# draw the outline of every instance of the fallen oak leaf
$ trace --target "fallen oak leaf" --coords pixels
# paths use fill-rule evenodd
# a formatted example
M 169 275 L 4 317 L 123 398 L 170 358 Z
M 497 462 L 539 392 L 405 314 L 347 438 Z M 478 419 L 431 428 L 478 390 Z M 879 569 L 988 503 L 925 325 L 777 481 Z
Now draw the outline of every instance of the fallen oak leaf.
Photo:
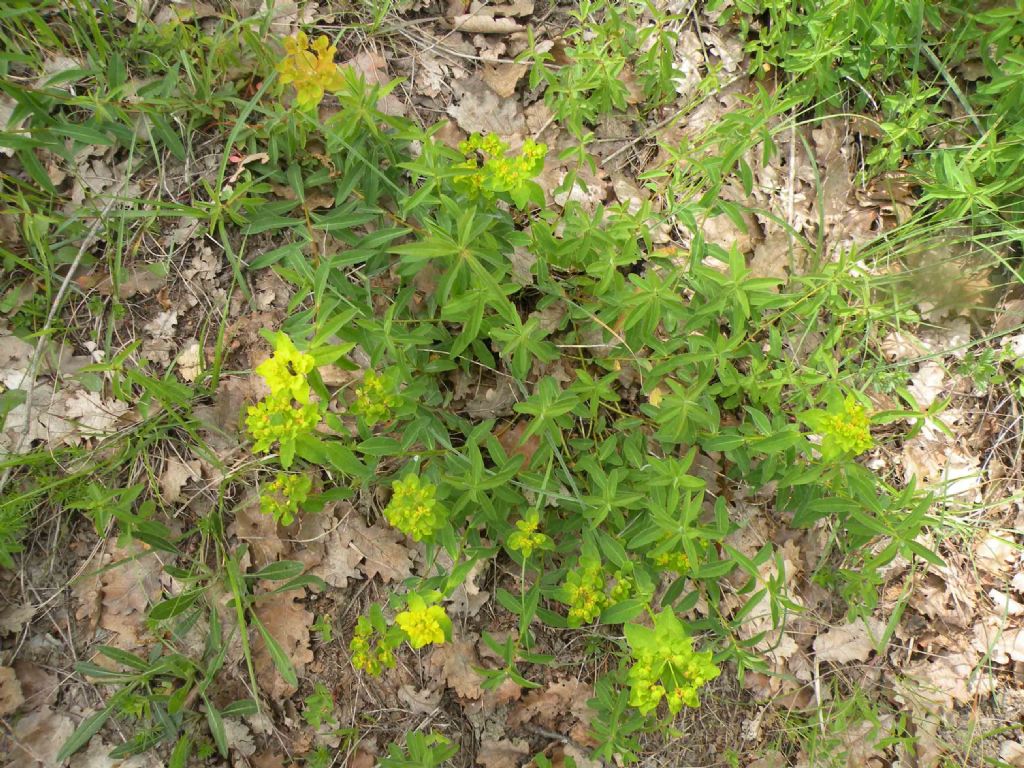
M 315 616 L 305 608 L 300 599 L 305 595 L 302 589 L 283 593 L 267 595 L 258 601 L 254 612 L 266 631 L 286 657 L 297 677 L 301 676 L 307 664 L 313 660 L 314 655 L 310 647 L 310 628 Z M 298 685 L 285 679 L 280 670 L 280 660 L 275 660 L 276 649 L 257 628 L 252 646 L 258 682 L 270 696 L 280 699 L 290 696 L 298 690 Z
M 484 738 L 477 753 L 476 763 L 486 768 L 519 768 L 530 754 L 529 744 L 524 740 L 518 740 L 514 741 L 506 739 L 494 740 Z
M 476 700 L 481 698 L 483 691 L 481 684 L 484 678 L 474 668 L 481 666 L 476 651 L 474 640 L 455 640 L 435 648 L 428 660 L 428 667 L 436 678 L 440 679 L 461 698 L 467 700 Z
M 285 544 L 277 534 L 277 525 L 272 516 L 263 514 L 257 497 L 251 496 L 236 508 L 234 519 L 228 529 L 230 534 L 247 543 L 252 556 L 254 565 L 261 567 L 277 560 L 285 552 Z
M 164 501 L 169 504 L 176 502 L 181 496 L 182 489 L 187 482 L 200 480 L 201 476 L 201 462 L 197 460 L 184 461 L 173 456 L 166 460 L 164 470 L 159 479 L 159 485 Z
M 404 579 L 410 575 L 412 567 L 412 553 L 401 543 L 402 535 L 392 529 L 383 527 L 378 523 L 368 527 L 354 513 L 347 516 L 341 528 L 351 539 L 351 547 L 365 560 L 361 566 L 367 580 L 379 575 L 384 583 Z
M 878 651 L 877 645 L 884 633 L 885 627 L 884 623 L 874 618 L 868 618 L 863 621 L 856 621 L 830 629 L 815 638 L 813 646 L 817 660 L 821 662 L 844 663 L 855 661 L 866 661 L 872 652 Z
M 21 684 L 14 669 L 10 667 L 0 667 L 0 717 L 6 718 L 15 712 L 25 701 L 22 691 Z
M 129 269 L 117 283 L 117 294 L 119 298 L 126 299 L 139 294 L 149 294 L 163 286 L 166 281 L 166 275 L 160 275 L 143 266 Z M 114 294 L 114 281 L 109 274 L 94 273 L 76 278 L 75 283 L 85 290 L 94 289 L 102 295 L 108 296 Z
M 311 574 L 320 577 L 328 584 L 339 589 L 343 589 L 347 586 L 350 579 L 355 580 L 360 579 L 364 576 L 359 569 L 363 556 L 352 547 L 352 537 L 348 532 L 342 529 L 336 529 L 327 535 L 324 547 L 324 554 L 319 563 L 310 570 Z
M 9 765 L 17 765 L 32 768 L 41 764 L 47 768 L 58 766 L 56 758 L 62 746 L 71 736 L 75 728 L 71 719 L 65 714 L 55 711 L 49 707 L 43 707 L 27 714 L 19 719 L 13 728 L 14 743 L 12 751 L 6 756 L 12 759 Z
M 44 705 L 49 705 L 54 703 L 61 688 L 57 675 L 48 671 L 34 662 L 27 659 L 19 659 L 14 662 L 13 667 L 18 678 L 21 692 L 25 700 L 26 709 L 34 709 Z
M 531 721 L 551 730 L 558 730 L 562 720 L 568 716 L 573 719 L 589 722 L 590 712 L 584 703 L 592 698 L 594 692 L 590 686 L 578 680 L 563 679 L 550 683 L 545 690 L 533 690 L 520 702 L 509 716 L 508 721 L 510 727 L 515 728 Z
M 270 156 L 265 152 L 252 153 L 254 154 L 239 155 L 236 153 L 232 153 L 229 158 L 230 162 L 236 165 L 236 169 L 226 182 L 228 184 L 232 184 L 236 183 L 248 164 L 255 162 L 265 164 L 270 162 Z
M 528 69 L 528 64 L 504 63 L 485 64 L 482 75 L 482 79 L 499 97 L 508 98 L 514 94 L 517 85 Z
M 904 677 L 898 681 L 896 686 L 899 698 L 915 707 L 937 712 L 950 711 L 956 706 L 970 704 L 990 693 L 994 687 L 994 679 L 976 669 L 981 661 L 980 655 L 971 648 L 963 652 L 938 655 L 908 665 L 904 670 Z
M 409 713 L 427 715 L 435 711 L 441 702 L 441 690 L 426 688 L 421 690 L 410 684 L 404 684 L 399 687 L 397 693 L 399 700 L 407 706 Z

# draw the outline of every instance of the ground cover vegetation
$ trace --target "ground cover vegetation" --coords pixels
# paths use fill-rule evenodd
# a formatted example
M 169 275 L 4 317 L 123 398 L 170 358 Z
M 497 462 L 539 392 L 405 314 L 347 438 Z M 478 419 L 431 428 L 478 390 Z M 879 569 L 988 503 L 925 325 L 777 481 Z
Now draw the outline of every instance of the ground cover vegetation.
M 440 2 L 9 0 L 0 9 L 0 586 L 0 738 L 13 764 L 51 766 L 599 766 L 603 765 L 1024 766 L 1024 578 L 1021 553 L 1024 158 L 1024 6 L 1017 2 L 707 0 Z

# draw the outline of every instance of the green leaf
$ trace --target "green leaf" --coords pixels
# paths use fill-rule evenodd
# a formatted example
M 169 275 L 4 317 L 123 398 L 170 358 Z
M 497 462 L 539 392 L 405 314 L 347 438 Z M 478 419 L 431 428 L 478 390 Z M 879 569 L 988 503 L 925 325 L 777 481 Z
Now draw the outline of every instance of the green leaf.
M 303 563 L 298 561 L 284 560 L 270 563 L 254 573 L 248 574 L 245 577 L 250 580 L 258 580 L 281 581 L 291 579 L 301 574 L 305 567 Z
M 222 716 L 227 717 L 237 717 L 253 715 L 259 712 L 258 704 L 253 699 L 241 699 L 233 702 L 226 706 L 221 712 Z
M 110 703 L 107 707 L 85 719 L 61 748 L 55 759 L 56 764 L 61 764 L 90 741 L 93 736 L 99 731 L 112 714 L 114 704 Z
M 203 699 L 206 710 L 207 721 L 210 731 L 218 750 L 222 757 L 227 758 L 229 745 L 227 739 L 226 731 L 221 713 L 211 704 L 204 694 Z
M 98 652 L 120 664 L 134 669 L 140 671 L 145 671 L 149 670 L 150 666 L 147 662 L 138 656 L 127 651 L 109 646 L 103 645 L 97 648 Z
M 606 609 L 601 613 L 600 620 L 601 624 L 619 624 L 627 622 L 639 615 L 644 611 L 648 604 L 646 600 L 635 598 L 631 598 L 615 604 Z
M 180 736 L 173 749 L 168 762 L 168 768 L 187 768 L 189 759 L 192 751 L 192 743 L 191 739 L 186 733 Z
M 149 618 L 156 621 L 160 621 L 168 619 L 181 614 L 194 604 L 203 592 L 203 589 L 195 589 L 167 599 L 153 606 L 149 612 Z
M 298 686 L 298 680 L 295 670 L 288 656 L 259 619 L 253 614 L 251 618 L 253 623 L 257 628 L 277 669 L 281 676 L 289 685 Z

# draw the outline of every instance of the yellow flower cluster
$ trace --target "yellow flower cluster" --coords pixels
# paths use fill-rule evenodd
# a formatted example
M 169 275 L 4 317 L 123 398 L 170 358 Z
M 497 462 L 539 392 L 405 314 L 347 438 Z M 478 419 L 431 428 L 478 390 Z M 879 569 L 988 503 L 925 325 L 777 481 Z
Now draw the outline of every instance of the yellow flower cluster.
M 548 549 L 552 546 L 550 537 L 537 531 L 539 524 L 539 514 L 534 510 L 530 515 L 514 524 L 518 530 L 509 535 L 508 542 L 509 549 L 521 552 L 524 558 L 529 558 L 535 549 Z
M 609 595 L 611 605 L 620 602 L 628 598 L 634 589 L 634 582 L 630 575 L 621 570 L 616 570 L 613 575 L 615 582 Z
M 308 403 L 310 399 L 310 389 L 307 376 L 315 367 L 315 360 L 311 355 L 300 352 L 286 334 L 280 334 L 276 343 L 274 354 L 258 366 L 255 371 L 264 378 L 271 392 L 271 396 L 286 396 L 289 400 L 293 399 L 303 404 Z
M 869 418 L 863 406 L 852 396 L 846 396 L 844 403 L 844 409 L 839 413 L 826 414 L 822 422 L 823 444 L 829 453 L 858 455 L 872 448 L 874 444 L 870 431 Z
M 430 537 L 442 527 L 446 518 L 446 509 L 435 499 L 436 487 L 429 483 L 423 483 L 417 475 L 409 474 L 404 478 L 393 483 L 393 496 L 384 511 L 385 518 L 396 528 L 417 541 Z
M 275 442 L 294 445 L 295 439 L 316 427 L 320 419 L 319 412 L 315 404 L 309 403 L 294 408 L 292 400 L 271 396 L 247 409 L 246 426 L 254 441 L 253 449 L 257 452 L 268 452 Z
M 398 626 L 405 634 L 410 644 L 415 650 L 429 644 L 443 644 L 446 640 L 451 627 L 451 623 L 444 609 L 436 605 L 428 606 L 420 599 L 414 601 L 415 594 L 410 599 L 409 609 L 400 613 L 395 617 L 395 621 Z
M 326 36 L 320 36 L 310 45 L 308 38 L 302 31 L 298 31 L 295 36 L 284 39 L 285 56 L 277 67 L 282 83 L 295 85 L 296 91 L 296 105 L 301 109 L 313 108 L 318 105 L 326 92 L 340 90 L 344 85 L 344 76 L 334 60 L 336 49 Z
M 374 637 L 377 632 L 369 618 L 360 615 L 354 635 L 350 643 L 349 648 L 352 653 L 352 661 L 355 668 L 362 670 L 373 676 L 377 676 L 386 668 L 394 668 L 396 664 L 393 648 L 385 636 Z
M 260 507 L 263 514 L 270 515 L 279 523 L 286 526 L 291 524 L 300 505 L 307 500 L 312 487 L 312 480 L 307 474 L 294 474 L 278 473 L 275 479 L 260 497 Z
M 669 711 L 673 714 L 678 714 L 684 705 L 691 707 L 699 706 L 698 689 L 707 682 L 718 676 L 719 670 L 711 661 L 712 652 L 694 653 L 691 647 L 682 652 L 672 654 L 668 657 L 655 653 L 641 653 L 627 675 L 631 687 L 629 703 L 644 714 L 655 709 L 663 698 L 667 700 Z M 666 689 L 663 681 L 670 681 L 671 689 Z
M 595 620 L 610 602 L 604 591 L 604 573 L 601 563 L 597 562 L 584 563 L 580 562 L 581 567 L 569 573 L 563 586 L 564 602 L 569 606 L 568 619 L 570 626 L 577 626 Z
M 689 568 L 689 560 L 686 554 L 682 552 L 669 551 L 656 554 L 649 554 L 648 557 L 661 569 L 674 571 L 681 574 L 686 573 Z
M 277 441 L 281 446 L 281 463 L 286 469 L 291 463 L 297 439 L 315 428 L 321 418 L 318 405 L 310 402 L 311 392 L 307 377 L 315 366 L 314 358 L 297 350 L 291 340 L 284 334 L 277 334 L 274 355 L 257 367 L 256 371 L 264 378 L 271 393 L 263 400 L 247 409 L 246 426 L 254 441 L 253 449 L 257 452 L 268 452 Z
M 643 714 L 653 711 L 664 698 L 671 714 L 677 714 L 685 706 L 695 707 L 699 706 L 698 689 L 720 674 L 720 669 L 712 662 L 712 651 L 694 652 L 692 639 L 670 608 L 654 616 L 654 628 L 633 624 L 625 625 L 624 631 L 633 653 L 634 663 L 627 674 L 631 689 L 629 703 Z
M 373 369 L 368 369 L 365 373 L 362 386 L 356 388 L 354 401 L 350 409 L 354 413 L 362 417 L 367 426 L 371 427 L 390 418 L 393 410 L 400 402 L 396 393 L 392 377 L 378 374 Z
M 510 146 L 494 134 L 473 134 L 470 138 L 460 143 L 459 150 L 468 158 L 458 166 L 472 172 L 456 179 L 456 184 L 471 194 L 490 198 L 499 193 L 508 193 L 519 207 L 523 207 L 529 198 L 530 180 L 541 171 L 547 151 L 546 145 L 529 139 L 525 141 L 518 155 L 509 155 Z M 486 156 L 481 167 L 478 158 L 478 153 Z

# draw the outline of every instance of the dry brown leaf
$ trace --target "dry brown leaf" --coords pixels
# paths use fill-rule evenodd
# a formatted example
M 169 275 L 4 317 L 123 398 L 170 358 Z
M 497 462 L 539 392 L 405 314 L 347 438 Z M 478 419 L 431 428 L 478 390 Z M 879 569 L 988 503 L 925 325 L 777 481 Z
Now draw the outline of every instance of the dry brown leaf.
M 155 339 L 172 338 L 174 335 L 174 329 L 178 322 L 178 311 L 172 310 L 159 312 L 150 320 L 143 325 L 143 330 Z
M 991 532 L 975 546 L 975 563 L 978 569 L 993 576 L 1001 577 L 1010 570 L 1011 566 L 1020 554 L 1020 549 L 1014 540 L 1014 532 L 999 534 Z
M 747 768 L 788 768 L 789 764 L 785 757 L 779 752 L 775 750 L 771 750 L 747 765 Z
M 225 718 L 223 723 L 228 745 L 230 749 L 238 753 L 244 757 L 248 757 L 254 754 L 256 749 L 252 733 L 245 723 L 238 719 L 234 718 Z
M 0 339 L 0 384 L 9 389 L 17 389 L 26 387 L 25 377 L 31 364 L 35 347 L 13 335 L 2 335 Z
M 5 94 L 0 95 L 0 131 L 9 132 L 13 133 L 18 131 L 28 116 L 23 114 L 17 121 L 11 122 L 17 103 Z M 13 157 L 16 149 L 0 144 L 0 156 Z
M 956 706 L 968 704 L 990 693 L 994 684 L 991 677 L 978 668 L 981 658 L 977 652 L 970 648 L 962 652 L 938 655 L 909 664 L 904 670 L 904 678 L 897 682 L 897 689 L 901 698 L 912 706 L 941 712 L 951 710 Z
M 134 418 L 127 404 L 120 401 L 103 399 L 100 395 L 82 390 L 54 390 L 52 386 L 37 386 L 32 393 L 31 403 L 21 403 L 9 412 L 0 435 L 0 457 L 17 449 L 19 453 L 29 452 L 37 441 L 52 447 L 81 444 L 85 439 L 102 437 L 113 432 Z M 24 439 L 19 438 L 26 425 L 26 415 L 29 415 Z
M 379 575 L 384 583 L 401 580 L 409 576 L 412 568 L 412 553 L 401 543 L 402 535 L 392 529 L 384 527 L 377 523 L 370 527 L 366 526 L 354 513 L 347 515 L 341 527 L 347 535 L 351 537 L 351 547 L 366 561 L 361 565 L 367 580 Z
M 847 663 L 853 661 L 866 661 L 873 652 L 879 650 L 877 646 L 885 630 L 885 624 L 873 617 L 862 621 L 855 621 L 842 626 L 833 628 L 815 638 L 813 646 L 818 662 Z
M 92 738 L 85 749 L 79 751 L 71 757 L 68 768 L 122 768 L 124 763 L 110 758 L 109 754 L 114 747 L 97 735 Z
M 966 579 L 957 572 L 949 569 L 941 569 L 942 573 L 928 573 L 915 587 L 910 600 L 910 606 L 923 615 L 935 620 L 939 620 L 951 625 L 962 628 L 967 627 L 974 613 L 975 601 L 974 593 Z
M 167 279 L 166 275 L 159 275 L 144 266 L 129 268 L 118 283 L 118 297 L 124 299 L 132 297 L 138 294 L 147 294 L 151 293 L 164 285 Z M 110 296 L 113 292 L 113 281 L 109 275 L 87 275 L 75 281 L 83 288 L 95 288 L 100 294 Z
M 930 407 L 945 389 L 946 372 L 944 366 L 934 360 L 928 360 L 921 363 L 917 371 L 913 376 L 909 390 L 917 402 L 918 407 L 923 410 Z
M 249 761 L 254 768 L 286 768 L 285 756 L 279 753 L 270 751 L 272 752 L 264 752 L 259 755 L 250 757 Z
M 200 353 L 200 346 L 198 340 L 192 339 L 184 343 L 181 350 L 176 359 L 177 371 L 180 377 L 185 381 L 190 383 L 195 382 L 201 370 Z
M 562 720 L 571 715 L 575 719 L 589 721 L 590 715 L 585 703 L 593 696 L 592 687 L 578 680 L 564 679 L 549 684 L 546 688 L 533 690 L 518 704 L 509 716 L 508 721 L 510 727 L 517 728 L 530 721 L 534 721 L 539 725 L 550 730 L 558 730 Z
M 222 377 L 216 393 L 213 406 L 205 409 L 199 405 L 193 410 L 199 418 L 208 423 L 212 432 L 234 435 L 239 433 L 242 413 L 246 406 L 255 402 L 270 393 L 260 376 L 251 376 L 246 378 Z
M 590 757 L 587 752 L 571 743 L 557 744 L 551 749 L 551 768 L 566 768 L 566 766 L 573 765 L 577 768 L 603 768 L 603 763 L 599 760 Z M 530 762 L 528 766 L 533 766 L 535 762 Z
M 160 578 L 163 566 L 156 554 L 142 549 L 140 545 L 134 543 L 123 549 L 115 547 L 111 550 L 112 560 L 115 564 L 99 576 L 102 608 L 98 626 L 115 634 L 116 638 L 108 643 L 126 649 L 139 647 L 147 641 L 148 633 L 145 624 L 145 616 L 150 604 L 161 596 Z
M 312 514 L 302 516 L 298 522 L 291 525 L 284 531 L 287 535 L 282 540 L 286 541 L 287 547 L 285 558 L 301 562 L 307 571 L 311 571 L 323 562 L 325 554 L 327 538 L 336 522 L 330 514 Z
M 0 611 L 0 636 L 19 633 L 26 624 L 30 621 L 35 614 L 37 609 L 30 604 L 20 605 L 9 604 L 5 606 Z
M 753 256 L 750 260 L 750 274 L 755 277 L 768 277 L 787 281 L 791 268 L 796 269 L 800 264 L 803 257 L 803 251 L 785 230 L 769 233 L 766 238 L 755 246 Z
M 22 717 L 14 724 L 13 733 L 15 740 L 11 754 L 12 761 L 9 765 L 21 768 L 33 768 L 40 765 L 44 768 L 57 768 L 59 764 L 56 760 L 60 748 L 73 732 L 75 727 L 69 716 L 45 707 L 31 712 Z
M 254 565 L 261 567 L 277 560 L 285 550 L 285 544 L 278 535 L 277 525 L 272 516 L 263 514 L 260 510 L 258 498 L 252 496 L 239 505 L 235 512 L 234 520 L 228 528 L 228 532 L 249 545 Z
M 511 97 L 515 92 L 516 86 L 528 69 L 529 65 L 504 62 L 494 64 L 485 64 L 482 74 L 482 78 L 495 94 L 503 98 Z
M 469 14 L 462 14 L 454 17 L 452 24 L 454 30 L 472 34 L 476 33 L 487 34 L 508 34 L 524 30 L 523 26 L 511 18 L 506 17 L 498 18 Z
M 889 736 L 893 728 L 894 720 L 893 715 L 885 714 L 880 717 L 878 723 L 867 720 L 862 720 L 845 729 L 842 737 L 842 745 L 845 749 L 846 768 L 882 768 L 890 763 L 884 759 L 884 751 L 875 746 L 881 741 Z
M 314 655 L 310 647 L 310 626 L 314 620 L 314 615 L 306 609 L 301 601 L 304 595 L 302 589 L 284 593 L 269 595 L 258 600 L 255 611 L 257 616 L 268 632 L 278 643 L 291 662 L 300 680 L 306 665 L 313 660 Z M 276 668 L 268 647 L 259 632 L 254 630 L 253 653 L 259 683 L 269 695 L 279 700 L 292 695 L 298 689 L 282 679 Z
M 1013 598 L 1009 595 L 996 589 L 991 589 L 988 594 L 993 603 L 996 610 L 1000 615 L 1014 616 L 1015 617 L 1024 615 L 1024 605 Z
M 763 589 L 762 596 L 748 613 L 739 629 L 740 636 L 747 639 L 763 634 L 762 639 L 753 647 L 764 653 L 770 661 L 781 665 L 800 648 L 789 632 L 780 627 L 773 626 L 771 606 L 768 594 L 768 584 L 778 578 L 778 564 L 773 558 L 759 567 L 759 582 Z M 799 571 L 799 551 L 795 547 L 783 551 L 782 565 L 784 569 L 785 583 L 790 598 L 799 604 L 800 598 L 791 590 L 794 577 Z M 764 524 L 752 519 L 749 525 L 739 529 L 732 538 L 742 547 L 751 548 L 764 536 L 758 529 Z M 730 615 L 744 606 L 746 601 L 742 597 L 729 593 L 723 599 L 723 606 Z
M 345 768 L 374 768 L 377 762 L 375 753 L 372 742 L 360 742 L 349 758 Z
M 981 653 L 990 655 L 994 662 L 1000 664 L 1008 664 L 1011 660 L 1017 662 L 1024 662 L 1024 629 L 1007 627 L 1001 617 L 991 617 L 986 621 L 977 623 L 974 628 L 974 637 L 973 646 Z
M 460 374 L 455 380 L 457 398 L 468 394 L 461 407 L 468 417 L 477 420 L 497 418 L 510 415 L 514 412 L 513 407 L 518 401 L 517 395 L 508 382 L 500 381 L 495 383 L 479 382 L 473 383 L 471 377 Z M 464 395 L 458 394 L 461 388 Z
M 475 647 L 475 642 L 471 640 L 455 640 L 438 647 L 431 654 L 428 663 L 433 675 L 440 679 L 462 699 L 473 700 L 480 699 L 483 692 L 481 685 L 483 678 L 474 668 L 481 666 Z
M 25 701 L 19 680 L 14 669 L 10 667 L 0 667 L 0 717 L 7 717 L 14 713 Z
M 172 504 L 180 499 L 182 489 L 187 482 L 201 480 L 201 462 L 197 460 L 183 461 L 173 455 L 166 460 L 163 472 L 160 477 L 159 483 L 164 502 Z
M 892 362 L 907 360 L 926 354 L 927 349 L 924 343 L 906 331 L 894 331 L 886 336 L 881 343 L 881 349 L 886 359 Z
M 407 711 L 413 714 L 429 714 L 435 711 L 440 703 L 443 692 L 439 689 L 418 689 L 410 684 L 402 684 L 397 691 L 398 699 L 408 707 Z
M 325 541 L 323 555 L 319 563 L 311 569 L 310 573 L 321 578 L 331 586 L 341 589 L 347 587 L 349 579 L 360 579 L 364 576 L 358 569 L 363 557 L 351 547 L 352 540 L 347 530 L 339 528 L 328 534 Z
M 26 659 L 18 659 L 13 664 L 25 702 L 26 708 L 31 709 L 55 703 L 60 685 L 57 676 L 31 661 Z
M 933 483 L 941 477 L 943 469 L 947 461 L 946 449 L 947 445 L 946 441 L 929 436 L 922 432 L 913 438 L 904 442 L 902 460 L 905 480 L 909 483 L 912 478 L 916 478 L 919 483 Z
M 999 759 L 1011 766 L 1015 768 L 1024 768 L 1024 745 L 1017 741 L 1007 740 L 1000 745 L 999 752 Z
M 387 85 L 391 79 L 388 69 L 387 59 L 379 53 L 369 50 L 362 50 L 353 58 L 344 63 L 361 74 L 368 84 L 380 86 Z M 383 113 L 389 115 L 400 116 L 405 114 L 406 109 L 405 104 L 393 93 L 385 96 L 378 100 L 377 109 Z
M 479 709 L 485 713 L 491 713 L 503 706 L 519 700 L 522 694 L 522 687 L 511 679 L 505 679 L 497 687 L 484 691 L 483 695 L 479 702 Z M 466 711 L 471 712 L 473 707 L 467 706 Z
M 78 604 L 75 612 L 75 616 L 83 630 L 86 638 L 91 638 L 97 629 L 101 611 L 102 599 L 102 591 L 99 576 L 93 573 L 81 577 L 71 584 L 72 592 Z M 103 559 L 103 563 L 109 561 L 109 555 Z
M 550 163 L 551 173 L 547 171 L 548 163 L 546 160 L 546 168 L 538 178 L 538 182 L 553 202 L 562 207 L 569 201 L 578 202 L 583 209 L 592 213 L 601 204 L 608 199 L 612 183 L 600 168 L 596 174 L 585 167 L 576 172 L 573 185 L 569 190 L 554 192 L 562 186 L 569 174 L 569 170 L 561 170 L 562 166 L 557 161 Z
M 453 591 L 448 600 L 455 614 L 465 616 L 475 616 L 490 597 L 490 592 L 482 591 L 475 581 L 480 575 L 486 565 L 486 561 L 480 560 L 475 563 L 468 573 L 465 580 Z M 449 561 L 443 567 L 454 567 L 447 555 L 441 559 Z
M 523 740 L 514 740 L 502 739 L 498 740 L 484 739 L 481 744 L 476 757 L 476 763 L 486 768 L 519 768 L 530 755 L 531 751 L 527 742 Z
M 448 113 L 466 133 L 495 133 L 502 137 L 507 137 L 525 132 L 525 122 L 520 106 L 516 100 L 499 98 L 480 78 L 473 77 L 462 81 L 456 81 L 453 85 L 460 97 L 458 103 L 448 107 Z
M 489 4 L 474 0 L 465 13 L 455 13 L 449 17 L 453 29 L 472 34 L 507 34 L 523 30 L 523 26 L 516 21 L 514 17 L 530 15 L 534 10 L 534 0 L 518 0 L 505 4 Z M 454 6 L 453 11 L 461 10 L 461 6 Z
M 417 56 L 414 80 L 416 92 L 431 98 L 436 98 L 440 95 L 448 80 L 449 76 L 448 69 L 442 61 L 428 53 Z
M 735 249 L 744 255 L 752 253 L 757 243 L 756 236 L 758 231 L 756 221 L 750 212 L 743 211 L 741 215 L 744 220 L 745 226 L 741 227 L 729 216 L 723 213 L 706 219 L 702 224 L 703 233 L 707 242 L 719 245 L 727 250 Z M 773 276 L 785 277 L 785 270 L 782 274 Z M 788 266 L 788 258 L 782 266 Z
M 128 404 L 115 400 L 103 399 L 100 395 L 83 390 L 79 390 L 65 396 L 63 419 L 75 426 L 75 435 L 72 439 L 76 444 L 84 437 L 96 437 L 105 435 L 115 431 L 119 421 L 129 410 Z

